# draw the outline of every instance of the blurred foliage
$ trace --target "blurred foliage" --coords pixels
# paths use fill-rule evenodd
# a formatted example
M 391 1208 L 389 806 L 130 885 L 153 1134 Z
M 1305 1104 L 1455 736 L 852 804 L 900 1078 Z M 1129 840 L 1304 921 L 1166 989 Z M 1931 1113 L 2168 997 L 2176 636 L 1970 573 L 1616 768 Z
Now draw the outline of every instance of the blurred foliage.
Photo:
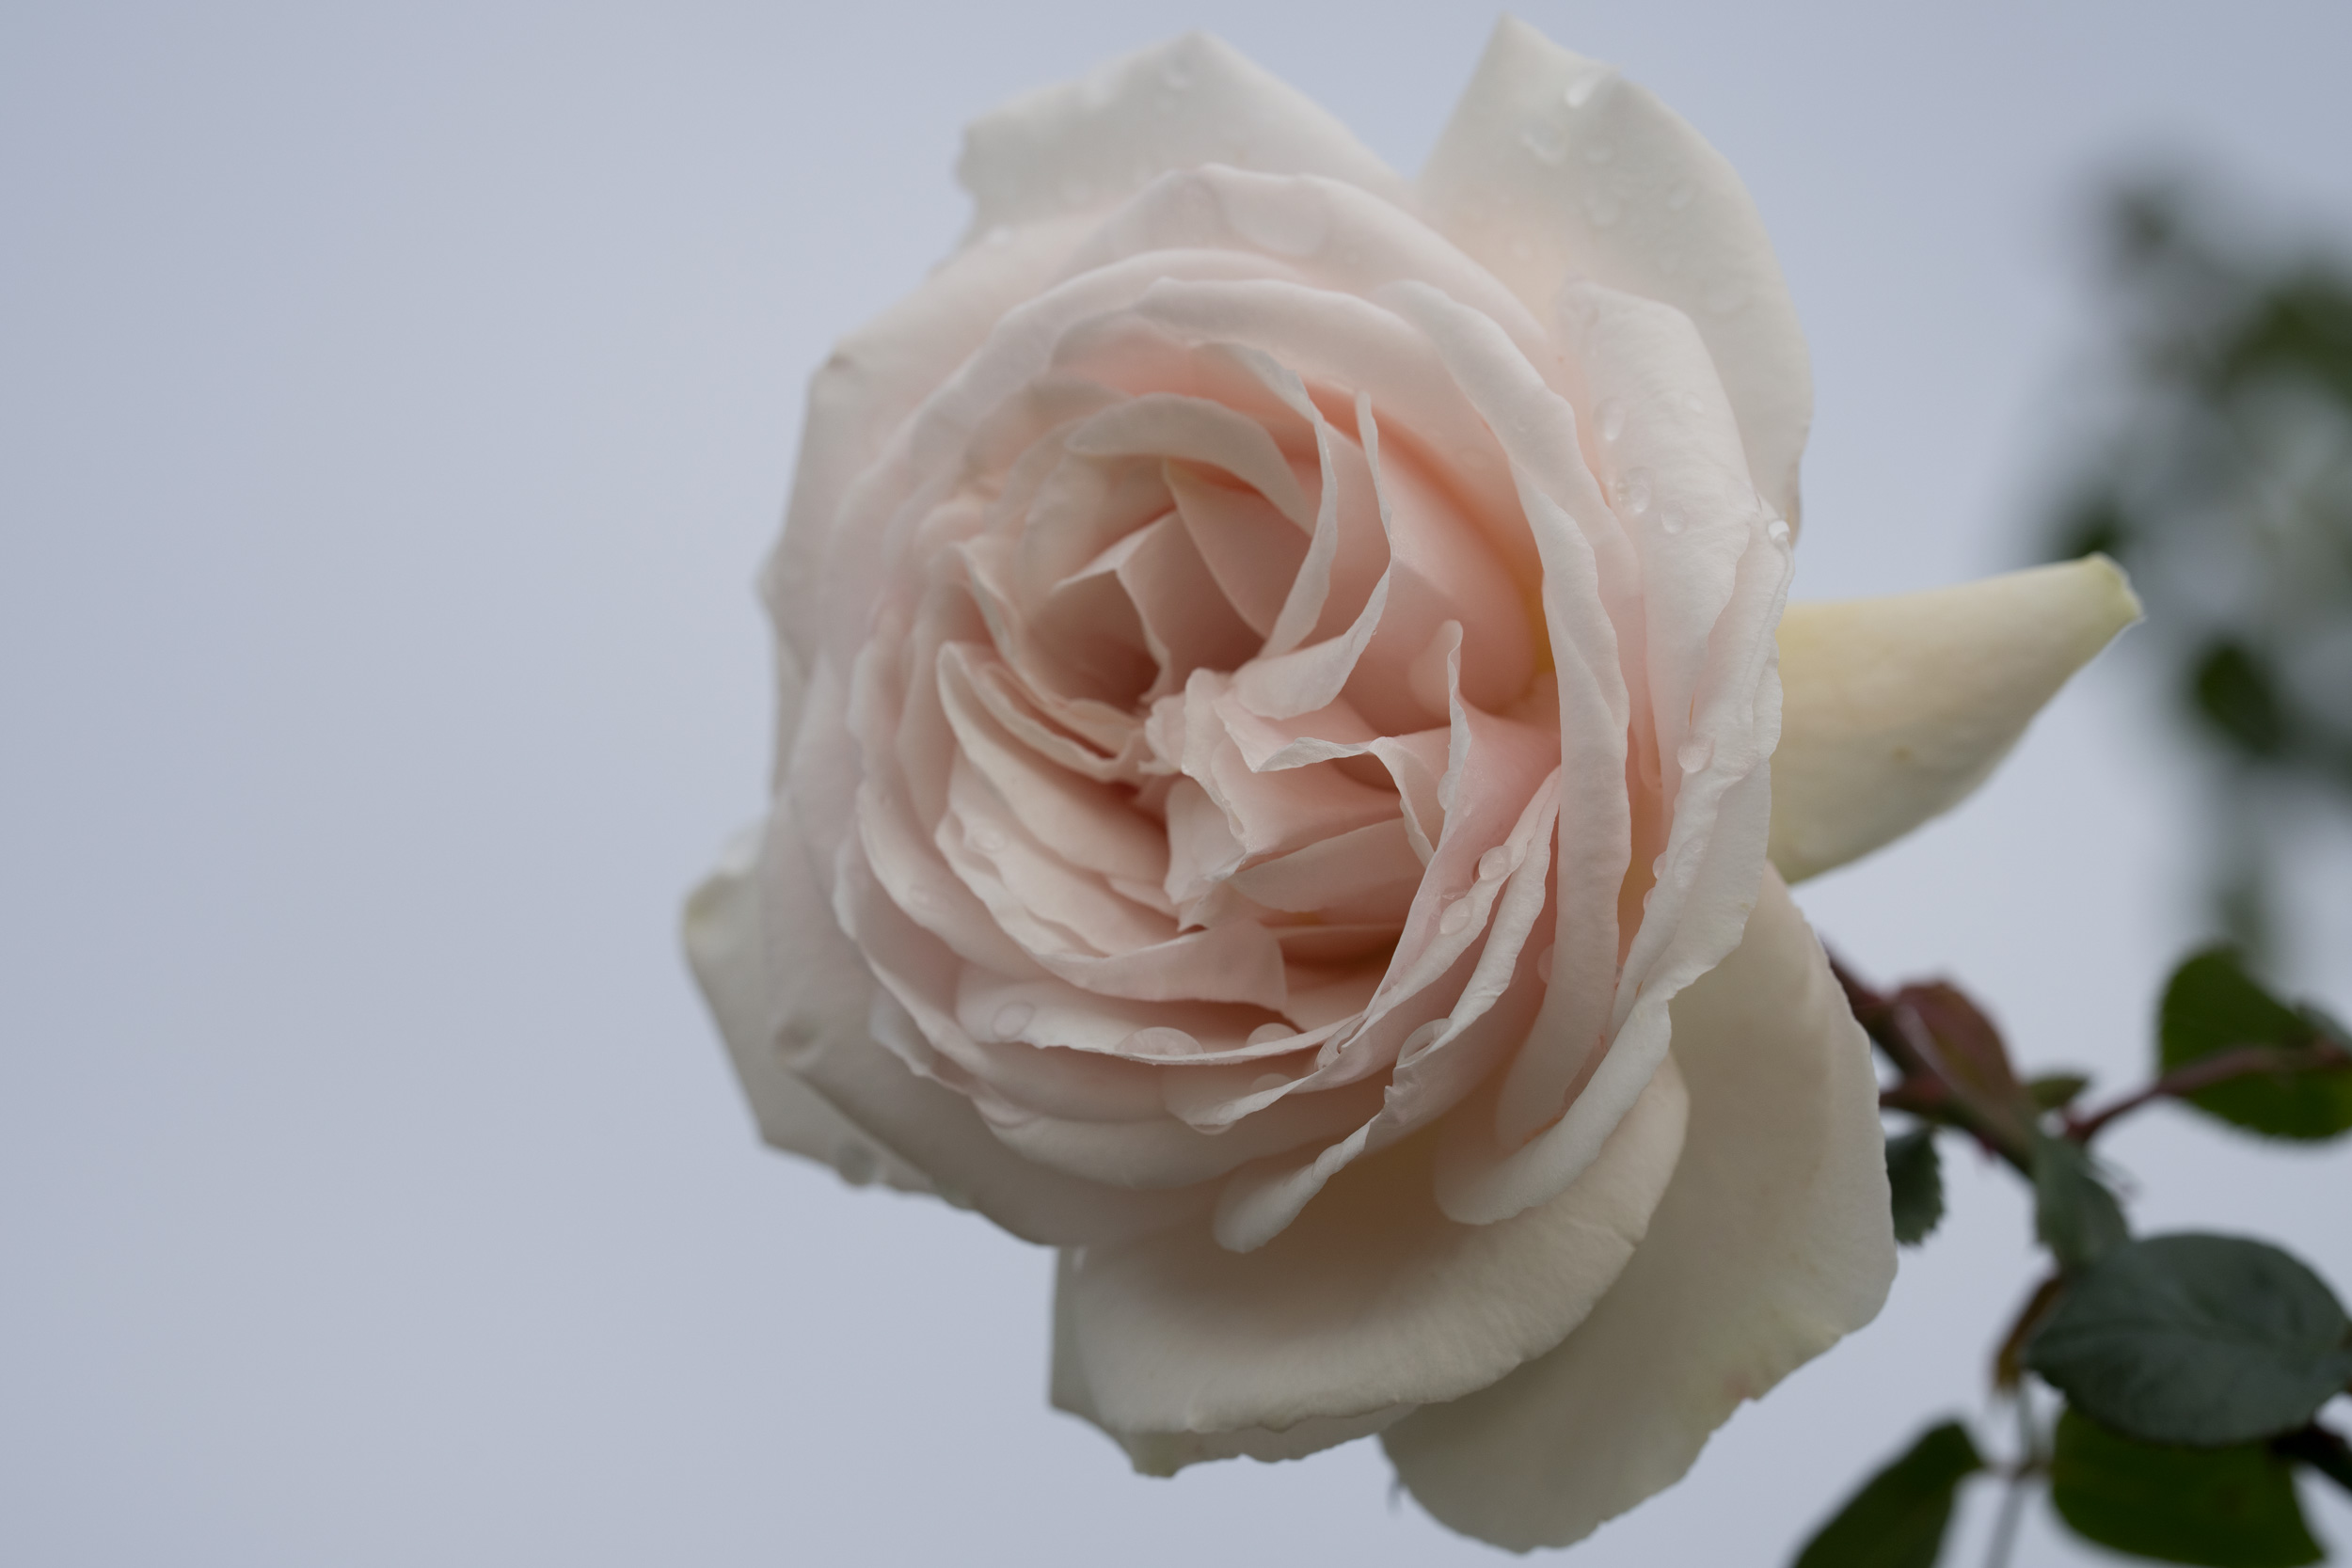
M 2118 399 L 2110 429 L 2074 482 L 2051 542 L 2061 558 L 2103 550 L 2126 566 L 2150 612 L 2136 641 L 2163 663 L 2189 726 L 2225 764 L 2211 800 L 2215 909 L 2229 934 L 2254 952 L 2264 947 L 2280 847 L 2271 840 L 2268 785 L 2294 781 L 2352 807 L 2352 261 L 2313 249 L 2296 254 L 2267 246 L 2211 198 L 2181 185 L 2143 184 L 2116 198 L 2105 222 L 2104 276 L 2117 356 L 2107 370 Z

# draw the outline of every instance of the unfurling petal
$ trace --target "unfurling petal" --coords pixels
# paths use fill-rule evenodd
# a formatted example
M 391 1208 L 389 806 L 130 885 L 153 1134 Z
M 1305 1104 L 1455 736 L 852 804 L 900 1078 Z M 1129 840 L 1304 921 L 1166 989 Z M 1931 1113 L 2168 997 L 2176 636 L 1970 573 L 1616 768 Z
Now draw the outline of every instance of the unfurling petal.
M 1986 778 L 2059 687 L 2142 612 L 2122 571 L 2106 556 L 2036 568 L 1953 587 L 1875 598 L 1788 606 L 1779 632 L 1784 699 L 1782 736 L 1773 763 L 1770 858 L 1785 879 L 1795 882 L 1861 857 L 1957 804 Z
M 1896 1273 L 1875 1082 L 1868 1048 L 1812 933 L 1776 877 L 1770 876 L 1739 949 L 1675 1001 L 1673 1054 L 1689 1086 L 1690 1116 L 1684 1154 L 1644 1242 L 1617 1283 L 1562 1345 L 1480 1393 L 1417 1412 L 1388 1430 L 1383 1439 L 1404 1482 L 1434 1515 L 1454 1528 L 1515 1549 L 1569 1544 L 1681 1477 L 1712 1432 L 1738 1406 L 1876 1315 Z
M 1677 1072 L 1663 1068 L 1581 1179 L 1551 1202 L 1493 1226 L 1459 1226 L 1442 1217 L 1432 1196 L 1425 1138 L 1344 1170 L 1289 1228 L 1252 1253 L 1234 1253 L 1189 1227 L 1121 1245 L 1087 1247 L 1062 1274 L 1058 1295 L 1068 1340 L 1059 1385 L 1083 1388 L 1084 1413 L 1142 1455 L 1183 1455 L 1185 1435 L 1291 1430 L 1313 1420 L 1343 1441 L 1349 1419 L 1454 1397 L 1484 1386 L 1553 1345 L 1581 1320 L 1632 1258 L 1683 1148 L 1684 1089 Z

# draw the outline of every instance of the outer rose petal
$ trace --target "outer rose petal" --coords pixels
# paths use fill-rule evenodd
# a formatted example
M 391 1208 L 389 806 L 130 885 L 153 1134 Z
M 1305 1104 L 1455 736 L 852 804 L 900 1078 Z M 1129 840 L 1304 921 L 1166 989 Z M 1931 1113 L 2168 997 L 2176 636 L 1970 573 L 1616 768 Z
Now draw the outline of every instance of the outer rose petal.
M 1877 1314 L 1896 1272 L 1875 1081 L 1867 1047 L 1811 932 L 1777 878 L 1770 876 L 1739 949 L 1674 1002 L 1674 1054 L 1687 1080 L 1692 1105 L 1685 1153 L 1645 1239 L 1616 1285 L 1563 1345 L 1478 1394 L 1419 1411 L 1387 1431 L 1384 1440 L 1402 1481 L 1430 1513 L 1454 1528 L 1514 1549 L 1567 1544 L 1679 1478 L 1731 1410 Z
M 1798 516 L 1798 464 L 1813 415 L 1809 360 L 1792 302 L 1756 206 L 1731 166 L 1685 121 L 1612 67 L 1564 50 L 1520 21 L 1505 16 L 1420 178 L 1421 201 L 1434 224 L 1511 287 L 1546 321 L 1563 284 L 1578 277 L 1673 306 L 1694 321 L 1733 405 L 1753 479 L 1769 501 L 1793 524 Z
M 1089 1248 L 1063 1270 L 1057 1300 L 1067 1345 L 1057 1353 L 1057 1385 L 1066 1407 L 1076 1408 L 1127 1444 L 1139 1462 L 1165 1465 L 1263 1445 L 1250 1429 L 1308 1429 L 1336 1442 L 1377 1429 L 1399 1406 L 1447 1400 L 1484 1386 L 1560 1341 L 1588 1312 L 1636 1253 L 1682 1149 L 1686 1098 L 1679 1073 L 1663 1066 L 1581 1179 L 1551 1201 L 1492 1226 L 1460 1226 L 1443 1218 L 1431 1196 L 1427 1140 L 1414 1140 L 1344 1171 L 1275 1240 L 1248 1254 L 1230 1252 L 1190 1227 L 1119 1246 Z
M 1214 36 L 1194 33 L 1111 60 L 1078 80 L 1031 91 L 970 125 L 956 173 L 976 202 L 966 244 L 997 229 L 1107 209 L 1166 172 L 1216 164 L 1282 174 L 1318 174 L 1347 182 L 1391 199 L 1402 199 L 1406 183 L 1326 110 Z
M 909 1190 L 930 1190 L 1029 1241 L 1058 1245 L 1126 1240 L 1206 1212 L 1213 1191 L 1136 1193 L 1075 1179 L 1024 1159 L 991 1133 L 968 1098 L 917 1074 L 873 1036 L 874 1026 L 903 1027 L 904 1016 L 877 987 L 864 959 L 843 934 L 815 880 L 789 803 L 781 800 L 758 838 L 755 863 L 750 834 L 732 842 L 718 869 L 690 901 L 687 934 L 690 958 L 739 1071 L 764 1137 L 778 1147 L 827 1161 L 853 1177 L 865 1166 Z M 833 1136 L 845 1127 L 854 1141 L 846 1145 Z
M 777 1054 L 764 962 L 758 891 L 754 879 L 762 830 L 752 828 L 729 841 L 712 873 L 694 892 L 687 904 L 684 933 L 689 960 L 743 1085 L 762 1137 L 772 1147 L 831 1164 L 847 1179 L 859 1182 L 875 1179 L 904 1191 L 930 1192 L 931 1184 L 922 1174 L 864 1132 L 783 1065 Z
M 1792 882 L 1836 867 L 1877 848 L 1958 803 L 1984 780 L 2063 683 L 2142 612 L 2122 571 L 2104 555 L 2036 568 L 1953 587 L 1868 599 L 1789 606 L 1778 630 L 1784 694 L 1783 732 L 1772 764 L 1772 862 Z

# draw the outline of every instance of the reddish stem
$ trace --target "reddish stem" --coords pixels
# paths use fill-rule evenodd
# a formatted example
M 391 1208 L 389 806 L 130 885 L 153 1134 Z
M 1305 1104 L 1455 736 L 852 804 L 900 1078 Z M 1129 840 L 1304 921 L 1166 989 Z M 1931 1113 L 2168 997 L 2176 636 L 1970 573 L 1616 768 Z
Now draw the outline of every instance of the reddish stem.
M 2352 1053 L 2338 1045 L 2325 1041 L 2307 1047 L 2242 1045 L 2200 1059 L 2162 1075 L 2145 1087 L 2086 1116 L 2067 1115 L 2064 1125 L 2067 1137 L 2085 1145 L 2110 1122 L 2161 1098 L 2185 1098 L 2233 1080 L 2258 1075 L 2278 1075 L 2352 1069 Z

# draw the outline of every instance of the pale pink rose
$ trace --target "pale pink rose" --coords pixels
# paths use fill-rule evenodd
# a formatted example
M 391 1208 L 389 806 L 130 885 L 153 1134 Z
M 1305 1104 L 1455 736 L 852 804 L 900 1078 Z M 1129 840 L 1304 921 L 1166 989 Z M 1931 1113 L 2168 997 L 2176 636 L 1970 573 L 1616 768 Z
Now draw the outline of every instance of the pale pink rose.
M 815 380 L 788 523 L 765 581 L 780 643 L 781 741 L 771 810 L 690 907 L 689 947 L 769 1139 L 865 1179 L 934 1192 L 1061 1252 L 1052 1393 L 1158 1472 L 1216 1456 L 1289 1457 L 1380 1431 L 1407 1487 L 1447 1524 L 1514 1547 L 1570 1541 L 1679 1476 L 1729 1410 L 1876 1313 L 1895 1270 L 1874 1081 L 1865 1043 L 1781 882 L 1883 843 L 1971 788 L 2050 691 L 2122 623 L 2129 597 L 2103 564 L 1789 619 L 1787 713 L 1778 649 L 1811 392 L 1804 343 L 1762 226 L 1730 166 L 1639 87 L 1506 21 L 1418 182 L 1393 175 L 1327 115 L 1212 39 L 1185 38 L 1013 103 L 972 128 L 960 171 L 977 206 L 967 243 L 905 303 L 844 342 Z

